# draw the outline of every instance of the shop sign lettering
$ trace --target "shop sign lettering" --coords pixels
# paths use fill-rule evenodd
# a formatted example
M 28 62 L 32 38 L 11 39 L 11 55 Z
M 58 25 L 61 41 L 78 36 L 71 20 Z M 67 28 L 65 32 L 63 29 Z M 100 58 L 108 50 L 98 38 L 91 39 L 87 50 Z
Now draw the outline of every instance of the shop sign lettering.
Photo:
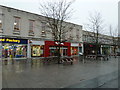
M 0 42 L 4 42 L 6 40 L 4 39 L 0 39 Z
M 8 42 L 19 43 L 20 43 L 20 40 L 10 39 L 0 39 L 0 42 L 6 42 L 4 41 Z
M 0 42 L 5 43 L 10 43 L 23 44 L 27 44 L 27 40 L 21 39 L 8 38 L 0 38 Z
M 8 42 L 13 42 L 20 43 L 20 40 L 8 39 L 5 40 Z

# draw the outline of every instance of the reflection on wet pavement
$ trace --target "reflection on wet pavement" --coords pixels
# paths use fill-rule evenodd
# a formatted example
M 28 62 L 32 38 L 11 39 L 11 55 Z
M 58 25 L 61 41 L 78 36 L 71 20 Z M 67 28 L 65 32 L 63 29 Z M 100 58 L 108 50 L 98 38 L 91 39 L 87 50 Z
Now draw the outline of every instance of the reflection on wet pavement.
M 84 80 L 89 79 L 96 77 L 100 75 L 102 75 L 115 71 L 118 69 L 118 58 L 112 58 L 108 61 L 86 61 L 86 63 L 81 63 L 83 62 L 78 60 L 80 59 L 76 58 L 74 60 L 74 64 L 72 65 L 67 65 L 52 63 L 44 63 L 42 59 L 35 59 L 31 60 L 27 59 L 23 60 L 9 60 L 3 61 L 3 87 L 5 88 L 9 87 L 10 88 L 59 88 L 66 87 L 73 84 L 80 82 Z

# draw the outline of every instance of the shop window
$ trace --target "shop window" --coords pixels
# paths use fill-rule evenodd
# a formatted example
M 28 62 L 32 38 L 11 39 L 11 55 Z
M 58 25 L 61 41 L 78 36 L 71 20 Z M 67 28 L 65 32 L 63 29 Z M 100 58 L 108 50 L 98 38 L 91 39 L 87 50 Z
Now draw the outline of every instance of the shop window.
M 20 17 L 13 17 L 15 18 L 14 25 L 14 31 L 20 31 Z
M 79 52 L 82 52 L 82 47 L 79 47 Z
M 32 57 L 43 57 L 44 55 L 44 46 L 42 45 L 33 45 L 32 48 Z
M 63 56 L 67 56 L 67 49 L 63 49 Z
M 58 49 L 54 46 L 52 47 L 50 47 L 50 56 L 57 56 L 58 54 Z M 60 55 L 63 56 L 67 56 L 67 49 L 68 51 L 67 47 L 60 47 Z
M 36 21 L 32 20 L 29 20 L 29 32 L 30 36 L 32 34 L 34 34 L 34 22 Z
M 7 57 L 14 58 L 22 58 L 27 56 L 27 45 L 23 45 L 11 44 L 3 44 L 2 49 L 2 57 L 5 58 L 9 58 Z
M 78 47 L 71 47 L 71 55 L 78 55 Z

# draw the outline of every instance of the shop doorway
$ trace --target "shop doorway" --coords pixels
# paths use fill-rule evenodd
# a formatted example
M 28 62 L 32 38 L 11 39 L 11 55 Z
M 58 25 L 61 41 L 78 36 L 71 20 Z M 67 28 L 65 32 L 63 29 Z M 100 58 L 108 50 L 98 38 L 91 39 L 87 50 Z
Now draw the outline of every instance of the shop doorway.
M 58 51 L 58 47 L 56 48 L 55 46 L 51 46 L 50 48 L 49 46 L 50 52 L 50 56 L 57 56 L 56 53 Z M 60 47 L 60 55 L 63 56 L 67 56 L 67 54 L 68 48 L 66 47 Z

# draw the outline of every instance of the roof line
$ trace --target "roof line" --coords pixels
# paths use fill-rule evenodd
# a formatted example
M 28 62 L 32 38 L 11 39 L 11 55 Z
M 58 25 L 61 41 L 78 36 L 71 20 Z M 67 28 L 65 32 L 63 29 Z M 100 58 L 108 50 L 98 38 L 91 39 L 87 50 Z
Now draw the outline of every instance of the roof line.
M 0 5 L 2 7 L 11 9 L 20 11 L 32 14 L 43 17 L 47 17 L 42 15 L 35 13 L 31 13 L 33 12 L 26 11 L 19 9 L 13 8 L 8 6 Z M 83 25 L 76 24 L 71 22 L 64 21 L 64 22 L 76 25 L 81 26 Z

